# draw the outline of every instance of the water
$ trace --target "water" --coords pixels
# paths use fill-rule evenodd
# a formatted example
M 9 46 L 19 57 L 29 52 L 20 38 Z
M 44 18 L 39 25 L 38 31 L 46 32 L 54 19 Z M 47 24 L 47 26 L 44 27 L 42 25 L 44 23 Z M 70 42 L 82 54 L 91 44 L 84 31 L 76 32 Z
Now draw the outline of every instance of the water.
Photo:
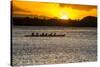
M 12 58 L 13 60 L 12 64 L 15 65 L 29 65 L 46 64 L 50 64 L 67 63 L 83 62 L 88 61 L 96 61 L 97 59 L 97 30 L 96 28 L 88 27 L 82 27 L 84 28 L 78 27 L 61 27 L 57 26 L 49 27 L 45 26 L 38 27 L 40 26 L 16 26 L 12 28 L 12 51 L 13 49 Z M 36 32 L 43 33 L 41 32 L 52 33 L 50 32 L 54 33 L 61 34 L 67 34 L 63 37 L 25 37 L 25 35 L 31 35 L 32 32 Z

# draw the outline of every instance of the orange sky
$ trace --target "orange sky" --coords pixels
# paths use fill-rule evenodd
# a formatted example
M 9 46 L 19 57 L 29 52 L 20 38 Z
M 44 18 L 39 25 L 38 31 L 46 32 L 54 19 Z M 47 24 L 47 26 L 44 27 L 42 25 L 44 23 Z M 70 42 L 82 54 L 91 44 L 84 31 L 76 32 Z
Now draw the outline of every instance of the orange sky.
M 52 17 L 62 18 L 60 17 L 65 16 L 71 19 L 81 19 L 86 16 L 97 16 L 97 7 L 96 6 L 82 5 L 78 5 L 66 4 L 54 3 L 50 3 L 36 2 L 21 1 L 13 1 L 12 4 L 13 8 L 12 9 L 12 13 L 15 17 L 16 15 L 23 16 L 21 15 L 26 16 L 34 16 L 32 15 L 40 16 L 44 16 L 54 18 Z

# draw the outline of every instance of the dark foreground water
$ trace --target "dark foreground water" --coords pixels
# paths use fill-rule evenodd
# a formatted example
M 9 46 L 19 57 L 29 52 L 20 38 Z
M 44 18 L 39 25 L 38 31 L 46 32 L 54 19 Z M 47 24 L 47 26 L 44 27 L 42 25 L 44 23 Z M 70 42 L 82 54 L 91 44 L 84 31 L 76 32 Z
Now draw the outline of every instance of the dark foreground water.
M 86 27 L 82 28 L 78 27 L 50 27 L 44 26 L 46 27 L 28 26 L 16 26 L 12 28 L 12 64 L 15 65 L 29 65 L 46 64 L 50 64 L 67 63 L 83 62 L 92 61 L 96 61 L 97 59 L 97 29 L 95 28 Z M 40 33 L 44 32 L 49 33 L 53 32 L 59 34 L 67 34 L 63 37 L 26 37 L 23 35 L 31 35 L 32 32 L 38 32 Z

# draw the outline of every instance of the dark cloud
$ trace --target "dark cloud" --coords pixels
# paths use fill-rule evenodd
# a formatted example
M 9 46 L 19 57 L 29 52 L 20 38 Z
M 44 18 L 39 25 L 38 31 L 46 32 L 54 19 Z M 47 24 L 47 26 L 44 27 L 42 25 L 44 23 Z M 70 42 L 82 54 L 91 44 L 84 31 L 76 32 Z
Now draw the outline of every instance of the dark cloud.
M 92 9 L 96 9 L 97 7 L 98 6 L 88 5 L 83 5 L 71 4 L 59 4 L 60 7 L 69 7 L 73 9 L 83 10 L 87 11 Z

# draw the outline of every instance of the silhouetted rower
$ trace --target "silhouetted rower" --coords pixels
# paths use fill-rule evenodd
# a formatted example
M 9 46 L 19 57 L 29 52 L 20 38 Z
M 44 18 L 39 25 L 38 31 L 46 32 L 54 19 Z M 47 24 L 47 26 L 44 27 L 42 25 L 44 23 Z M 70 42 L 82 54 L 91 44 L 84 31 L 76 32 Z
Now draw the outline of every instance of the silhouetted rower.
M 34 32 L 33 31 L 32 36 L 34 36 Z
M 41 36 L 44 36 L 46 34 L 42 33 Z

